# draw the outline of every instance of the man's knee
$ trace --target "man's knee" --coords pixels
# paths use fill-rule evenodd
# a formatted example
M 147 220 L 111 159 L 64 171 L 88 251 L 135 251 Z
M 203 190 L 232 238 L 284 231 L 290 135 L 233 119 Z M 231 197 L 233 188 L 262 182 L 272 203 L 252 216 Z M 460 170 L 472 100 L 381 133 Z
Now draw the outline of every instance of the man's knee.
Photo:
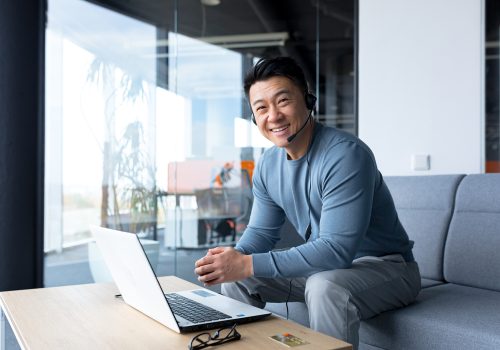
M 321 332 L 352 343 L 357 343 L 357 333 L 359 326 L 359 314 L 356 306 L 352 303 L 350 291 L 345 286 L 345 277 L 341 269 L 317 273 L 309 277 L 306 283 L 305 296 L 309 311 L 309 315 L 311 328 Z
M 305 290 L 306 300 L 310 300 L 318 298 L 323 298 L 327 297 L 332 294 L 333 291 L 336 291 L 336 294 L 341 293 L 348 293 L 345 287 L 345 276 L 343 276 L 343 270 L 333 270 L 329 271 L 325 271 L 317 273 L 312 275 L 307 279 L 306 286 Z

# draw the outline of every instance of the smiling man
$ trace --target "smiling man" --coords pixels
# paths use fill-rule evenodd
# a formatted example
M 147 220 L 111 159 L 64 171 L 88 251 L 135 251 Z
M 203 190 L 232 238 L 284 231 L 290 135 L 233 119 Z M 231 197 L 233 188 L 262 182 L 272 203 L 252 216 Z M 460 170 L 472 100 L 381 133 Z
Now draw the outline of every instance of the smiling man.
M 258 126 L 261 133 L 278 147 L 285 148 L 290 159 L 298 159 L 306 153 L 313 130 L 312 123 L 307 128 L 307 123 L 310 119 L 312 111 L 316 99 L 313 95 L 303 91 L 288 78 L 280 76 L 275 76 L 266 81 L 257 81 L 250 87 L 249 94 L 252 94 L 251 106 L 254 111 L 254 121 Z M 304 134 L 293 142 L 297 135 L 298 136 L 298 131 Z M 308 116 L 305 122 L 304 116 Z
M 293 59 L 285 57 L 260 60 L 246 76 L 244 86 L 253 114 L 253 120 L 261 133 L 275 145 L 264 153 L 255 170 L 253 181 L 254 202 L 248 227 L 235 248 L 219 247 L 209 250 L 206 256 L 196 262 L 195 269 L 200 281 L 207 285 L 222 283 L 223 294 L 259 307 L 264 307 L 266 302 L 300 301 L 307 303 L 311 328 L 349 342 L 357 349 L 360 320 L 372 317 L 381 312 L 407 305 L 414 301 L 420 289 L 420 274 L 412 253 L 413 246 L 398 218 L 391 195 L 377 167 L 375 158 L 368 146 L 354 136 L 316 122 L 312 116 L 316 98 L 310 93 L 302 70 Z M 287 250 L 272 250 L 280 237 L 280 230 L 286 217 L 305 240 L 303 244 Z

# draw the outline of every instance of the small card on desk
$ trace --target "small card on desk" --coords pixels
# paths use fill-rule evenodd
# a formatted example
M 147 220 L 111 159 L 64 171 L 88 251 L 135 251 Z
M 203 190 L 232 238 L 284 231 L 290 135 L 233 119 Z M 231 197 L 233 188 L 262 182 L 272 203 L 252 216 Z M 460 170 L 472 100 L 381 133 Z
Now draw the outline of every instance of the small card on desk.
M 309 344 L 308 342 L 304 340 L 289 333 L 284 333 L 280 334 L 277 334 L 270 337 L 271 338 L 276 341 L 288 347 L 294 347 L 302 345 Z

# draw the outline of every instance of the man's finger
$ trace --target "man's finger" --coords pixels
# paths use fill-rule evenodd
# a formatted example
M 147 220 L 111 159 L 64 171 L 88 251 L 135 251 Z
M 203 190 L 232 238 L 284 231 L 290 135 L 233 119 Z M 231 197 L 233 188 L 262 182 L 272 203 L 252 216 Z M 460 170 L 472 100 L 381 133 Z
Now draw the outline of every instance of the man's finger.
M 202 264 L 201 260 L 203 259 L 200 259 L 195 262 L 195 267 L 198 267 L 202 265 Z
M 207 255 L 207 256 L 204 257 L 196 261 L 195 266 L 195 267 L 199 267 L 204 265 L 211 264 L 213 262 L 213 258 L 212 257 Z
M 221 277 L 218 278 L 204 283 L 204 286 L 211 286 L 219 284 L 224 282 L 224 279 Z
M 214 268 L 210 265 L 204 265 L 195 269 L 194 272 L 200 276 L 206 275 L 214 271 Z
M 225 248 L 221 247 L 216 247 L 208 250 L 208 254 L 212 255 L 221 253 L 225 251 Z
M 198 280 L 204 283 L 209 283 L 219 278 L 219 273 L 215 271 L 213 271 L 207 274 L 201 275 L 198 278 Z

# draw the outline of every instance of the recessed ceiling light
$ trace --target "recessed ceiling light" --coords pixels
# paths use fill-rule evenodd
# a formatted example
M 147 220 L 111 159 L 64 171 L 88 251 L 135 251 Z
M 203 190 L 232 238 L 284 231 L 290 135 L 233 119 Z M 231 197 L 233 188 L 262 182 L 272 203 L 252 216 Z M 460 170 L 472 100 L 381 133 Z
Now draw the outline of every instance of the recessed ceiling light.
M 219 5 L 221 1 L 219 0 L 200 0 L 203 5 L 210 6 L 215 6 Z

